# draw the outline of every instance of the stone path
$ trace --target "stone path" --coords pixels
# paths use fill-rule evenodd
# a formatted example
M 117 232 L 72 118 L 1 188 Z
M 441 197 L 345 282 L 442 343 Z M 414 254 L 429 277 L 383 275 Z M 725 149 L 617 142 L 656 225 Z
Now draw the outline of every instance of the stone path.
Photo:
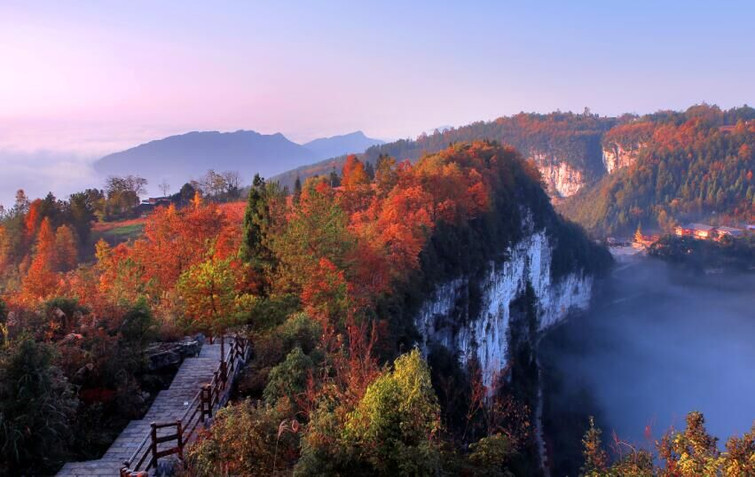
M 169 388 L 160 392 L 143 419 L 131 421 L 100 460 L 66 463 L 56 476 L 61 477 L 118 476 L 124 461 L 130 457 L 151 429 L 150 422 L 162 423 L 173 422 L 182 417 L 190 403 L 203 385 L 210 382 L 220 362 L 220 344 L 204 344 L 198 357 L 185 359 L 173 380 Z M 168 428 L 166 433 L 173 433 L 176 428 Z

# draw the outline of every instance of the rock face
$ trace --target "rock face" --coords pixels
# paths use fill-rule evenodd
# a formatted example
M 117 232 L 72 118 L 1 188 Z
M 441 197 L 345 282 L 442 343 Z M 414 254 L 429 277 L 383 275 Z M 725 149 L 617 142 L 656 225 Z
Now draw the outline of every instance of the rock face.
M 546 186 L 548 194 L 553 197 L 561 198 L 565 198 L 575 194 L 584 186 L 586 182 L 582 171 L 574 167 L 564 160 L 541 153 L 536 153 L 531 156 L 538 168 L 542 176 Z
M 167 368 L 177 366 L 182 362 L 184 358 L 196 356 L 199 354 L 202 344 L 198 338 L 192 339 L 188 338 L 183 341 L 172 343 L 159 343 L 151 345 L 147 350 L 148 366 L 148 371 L 158 371 Z
M 644 143 L 639 143 L 624 145 L 614 142 L 603 145 L 603 162 L 607 172 L 610 174 L 621 168 L 633 165 L 637 160 L 641 151 L 644 147 Z
M 539 169 L 546 183 L 550 195 L 565 198 L 575 194 L 585 185 L 582 173 L 575 169 L 565 162 L 557 164 L 539 167 Z
M 543 329 L 561 320 L 572 310 L 586 310 L 590 302 L 593 280 L 591 276 L 576 272 L 554 280 L 551 274 L 552 246 L 543 230 L 532 232 L 509 249 L 508 258 L 501 263 L 491 263 L 482 281 L 473 285 L 468 277 L 461 277 L 437 286 L 432 297 L 423 304 L 415 320 L 416 327 L 424 339 L 423 345 L 426 351 L 430 343 L 438 343 L 458 353 L 463 365 L 472 357 L 476 356 L 482 369 L 483 379 L 486 386 L 491 386 L 494 376 L 505 367 L 507 362 L 508 336 L 512 303 L 525 292 L 528 282 L 535 294 L 539 328 Z M 470 306 L 471 285 L 479 286 L 479 306 Z

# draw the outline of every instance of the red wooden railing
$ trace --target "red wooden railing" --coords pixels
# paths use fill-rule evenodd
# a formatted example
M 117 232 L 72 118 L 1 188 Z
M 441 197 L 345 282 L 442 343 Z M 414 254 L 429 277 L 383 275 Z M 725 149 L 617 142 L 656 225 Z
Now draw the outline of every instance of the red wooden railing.
M 225 355 L 214 372 L 211 382 L 202 386 L 193 399 L 182 417 L 174 422 L 156 423 L 151 423 L 151 429 L 129 459 L 124 462 L 120 472 L 120 477 L 131 477 L 157 467 L 158 459 L 177 454 L 182 461 L 184 446 L 195 438 L 200 424 L 206 426 L 216 410 L 225 405 L 229 396 L 230 386 L 244 363 L 248 358 L 250 347 L 248 341 L 244 338 L 236 336 Z M 159 445 L 176 441 L 174 446 L 161 449 Z M 175 431 L 167 435 L 157 432 L 166 429 Z

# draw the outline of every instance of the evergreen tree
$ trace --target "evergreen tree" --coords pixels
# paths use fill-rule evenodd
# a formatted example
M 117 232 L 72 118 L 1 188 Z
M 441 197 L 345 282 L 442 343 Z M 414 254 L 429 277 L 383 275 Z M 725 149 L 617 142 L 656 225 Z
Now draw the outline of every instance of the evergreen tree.
M 242 259 L 249 263 L 261 279 L 263 293 L 267 288 L 268 278 L 271 274 L 276 262 L 274 254 L 268 247 L 268 234 L 272 221 L 271 200 L 280 193 L 276 183 L 268 184 L 256 173 L 249 193 L 243 223 L 243 235 L 241 247 Z
M 294 186 L 294 193 L 293 198 L 294 204 L 298 204 L 300 200 L 302 191 L 302 184 L 299 176 L 297 176 Z

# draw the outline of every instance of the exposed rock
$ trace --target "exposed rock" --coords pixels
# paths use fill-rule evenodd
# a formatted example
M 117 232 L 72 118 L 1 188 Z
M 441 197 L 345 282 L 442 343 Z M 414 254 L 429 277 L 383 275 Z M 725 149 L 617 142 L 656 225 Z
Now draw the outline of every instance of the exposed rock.
M 184 358 L 189 357 L 197 356 L 201 348 L 202 344 L 198 339 L 187 339 L 181 342 L 167 343 L 156 343 L 150 346 L 147 350 L 147 355 L 149 362 L 148 371 L 156 371 L 170 367 L 174 367 L 180 364 Z
M 523 294 L 529 281 L 536 296 L 540 330 L 550 326 L 562 319 L 572 310 L 585 310 L 590 303 L 593 277 L 579 273 L 572 273 L 554 282 L 550 271 L 552 248 L 544 231 L 537 231 L 530 234 L 510 248 L 507 260 L 501 263 L 490 263 L 488 272 L 479 285 L 481 293 L 480 306 L 471 311 L 469 304 L 470 286 L 469 278 L 463 277 L 437 286 L 433 297 L 424 303 L 415 321 L 418 330 L 425 340 L 424 347 L 433 342 L 441 344 L 459 354 L 463 365 L 472 357 L 476 356 L 482 369 L 484 385 L 491 386 L 494 376 L 506 366 L 508 345 L 507 333 L 511 316 L 510 306 L 515 299 Z
M 543 153 L 534 153 L 532 157 L 540 172 L 548 192 L 552 197 L 565 198 L 575 194 L 585 185 L 585 180 L 582 171 L 573 167 L 567 162 Z
M 640 143 L 625 145 L 614 142 L 603 145 L 603 160 L 606 170 L 609 174 L 621 168 L 633 165 L 637 160 L 641 151 L 646 144 Z

